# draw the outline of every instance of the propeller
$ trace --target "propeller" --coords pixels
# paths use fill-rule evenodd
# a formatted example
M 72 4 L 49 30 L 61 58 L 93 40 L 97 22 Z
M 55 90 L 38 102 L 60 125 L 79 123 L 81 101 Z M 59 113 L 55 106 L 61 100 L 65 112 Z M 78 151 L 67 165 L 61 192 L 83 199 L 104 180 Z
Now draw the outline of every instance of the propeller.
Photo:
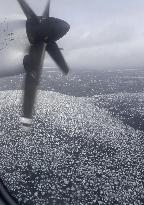
M 45 50 L 49 54 L 64 74 L 67 74 L 69 70 L 68 66 L 56 42 L 58 40 L 61 38 L 69 31 L 70 27 L 68 23 L 60 19 L 55 18 L 50 16 L 50 0 L 48 2 L 42 16 L 37 16 L 33 11 L 25 0 L 17 0 L 27 18 L 26 25 L 26 31 L 30 44 L 29 54 L 26 56 L 24 56 L 23 64 L 26 72 L 24 84 L 24 97 L 22 110 L 23 114 L 21 121 L 25 130 L 28 130 L 31 125 L 32 121 L 33 109 L 35 101 L 37 91 L 37 87 L 39 83 L 42 69 L 45 55 Z
M 43 16 L 43 17 L 48 18 L 46 17 L 50 17 L 50 8 L 51 0 L 49 0 L 44 11 Z

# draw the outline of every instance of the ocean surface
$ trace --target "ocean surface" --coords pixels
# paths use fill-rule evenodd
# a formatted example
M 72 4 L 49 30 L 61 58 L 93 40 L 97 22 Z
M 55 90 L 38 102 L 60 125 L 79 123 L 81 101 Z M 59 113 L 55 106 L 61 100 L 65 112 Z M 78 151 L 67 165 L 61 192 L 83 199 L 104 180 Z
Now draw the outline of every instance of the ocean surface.
M 140 69 L 114 70 L 101 71 L 87 70 L 72 71 L 68 76 L 64 76 L 59 72 L 55 70 L 46 70 L 43 72 L 36 100 L 35 111 L 31 132 L 27 133 L 23 132 L 19 120 L 21 113 L 23 75 L 19 76 L 0 79 L 0 148 L 1 152 L 0 159 L 0 172 L 1 178 L 11 194 L 17 199 L 19 204 L 34 205 L 88 205 L 140 205 L 144 204 L 144 70 Z

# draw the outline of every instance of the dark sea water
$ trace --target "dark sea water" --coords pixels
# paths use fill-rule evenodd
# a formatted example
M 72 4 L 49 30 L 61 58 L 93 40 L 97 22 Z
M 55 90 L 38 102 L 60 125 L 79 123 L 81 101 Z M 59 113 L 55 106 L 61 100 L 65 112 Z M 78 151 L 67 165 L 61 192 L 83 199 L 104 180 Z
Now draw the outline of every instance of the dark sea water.
M 0 80 L 0 104 L 1 108 L 0 123 L 0 136 L 1 162 L 0 169 L 1 177 L 11 194 L 18 200 L 19 204 L 32 204 L 48 205 L 54 204 L 63 205 L 67 204 L 82 205 L 92 204 L 101 205 L 140 205 L 144 204 L 144 102 L 144 71 L 139 69 L 132 70 L 100 71 L 91 70 L 87 71 L 80 70 L 72 72 L 67 76 L 63 76 L 60 72 L 47 70 L 43 72 L 39 88 L 35 112 L 33 125 L 30 133 L 24 133 L 21 129 L 19 119 L 21 111 L 21 92 L 23 76 L 19 76 L 6 78 Z

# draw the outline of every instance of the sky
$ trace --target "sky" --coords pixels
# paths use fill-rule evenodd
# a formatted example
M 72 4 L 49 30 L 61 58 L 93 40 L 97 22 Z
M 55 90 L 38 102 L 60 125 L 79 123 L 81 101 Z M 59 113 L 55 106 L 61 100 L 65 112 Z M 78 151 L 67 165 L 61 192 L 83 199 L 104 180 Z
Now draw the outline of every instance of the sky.
M 122 69 L 144 67 L 144 0 L 77 0 L 51 0 L 51 10 L 50 15 L 67 21 L 71 26 L 69 33 L 62 39 L 58 42 L 59 46 L 64 48 L 63 52 L 66 60 L 72 69 L 84 68 L 103 69 Z M 0 0 L 0 16 L 23 15 L 23 13 L 16 0 Z M 48 0 L 26 0 L 37 14 L 41 15 Z M 50 66 L 54 65 L 51 59 L 47 58 Z

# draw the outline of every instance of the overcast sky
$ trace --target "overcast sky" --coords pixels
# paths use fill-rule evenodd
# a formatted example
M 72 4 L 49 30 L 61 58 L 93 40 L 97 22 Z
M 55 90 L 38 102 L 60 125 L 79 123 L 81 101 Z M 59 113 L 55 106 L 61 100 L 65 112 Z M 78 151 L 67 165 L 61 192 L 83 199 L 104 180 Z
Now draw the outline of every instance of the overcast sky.
M 71 25 L 71 29 L 67 35 L 63 39 L 59 41 L 59 45 L 65 49 L 64 52 L 65 58 L 72 68 L 82 67 L 99 69 L 106 68 L 131 68 L 144 67 L 144 0 L 52 0 L 51 11 L 51 15 L 66 20 Z M 16 0 L 0 0 L 0 12 L 1 16 L 8 16 L 16 14 L 23 14 Z M 45 7 L 47 0 L 27 0 L 36 13 L 40 15 Z M 52 65 L 51 60 L 49 65 Z

